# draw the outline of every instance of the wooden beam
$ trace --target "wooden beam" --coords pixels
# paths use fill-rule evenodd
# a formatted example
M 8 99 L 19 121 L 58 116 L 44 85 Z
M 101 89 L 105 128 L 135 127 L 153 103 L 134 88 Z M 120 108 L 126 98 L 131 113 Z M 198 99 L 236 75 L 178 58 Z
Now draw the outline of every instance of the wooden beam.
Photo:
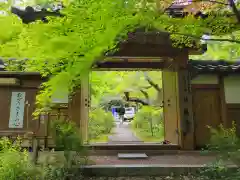
M 93 67 L 93 71 L 94 69 L 98 70 L 105 69 L 109 70 L 113 69 L 122 70 L 141 70 L 153 70 L 153 69 L 157 70 L 165 68 L 165 64 L 162 62 L 121 62 L 107 61 L 109 62 L 98 63 Z
M 226 104 L 227 108 L 230 109 L 240 109 L 240 103 L 236 104 Z
M 151 70 L 155 70 L 164 69 L 175 70 L 179 67 L 186 68 L 187 66 L 187 61 L 185 57 L 187 57 L 187 51 L 182 51 L 174 57 L 169 57 L 165 56 L 159 57 L 130 57 L 126 56 L 114 57 L 108 57 L 102 61 L 98 61 L 93 64 L 93 70 L 143 70 L 147 71 Z
M 99 62 L 106 62 L 110 61 L 113 62 L 111 61 L 118 62 L 126 62 L 124 61 L 129 62 L 161 62 L 171 58 L 167 57 L 162 57 L 164 56 L 160 57 L 139 57 L 123 56 L 109 56 L 107 57 L 103 60 Z
M 219 89 L 220 85 L 219 87 L 219 84 L 192 84 L 192 86 L 191 84 L 192 88 L 199 89 L 207 89 L 205 90 L 210 89 Z

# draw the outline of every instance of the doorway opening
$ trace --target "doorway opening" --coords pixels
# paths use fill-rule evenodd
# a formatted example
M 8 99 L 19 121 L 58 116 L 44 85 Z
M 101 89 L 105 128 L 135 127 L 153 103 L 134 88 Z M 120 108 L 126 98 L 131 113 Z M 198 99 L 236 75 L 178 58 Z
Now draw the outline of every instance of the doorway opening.
M 178 128 L 178 105 L 176 80 L 177 80 L 176 72 L 170 71 L 157 71 L 107 71 L 91 71 L 89 78 L 89 85 L 88 96 L 90 100 L 88 107 L 88 132 L 87 132 L 89 144 L 144 144 L 164 144 L 179 145 L 179 136 L 177 132 Z
M 160 143 L 164 141 L 164 123 L 163 106 L 162 71 L 92 71 L 89 77 L 90 85 L 90 89 L 91 103 L 89 111 L 88 133 L 89 143 L 111 143 L 115 144 L 126 143 L 144 143 L 148 142 L 153 143 Z

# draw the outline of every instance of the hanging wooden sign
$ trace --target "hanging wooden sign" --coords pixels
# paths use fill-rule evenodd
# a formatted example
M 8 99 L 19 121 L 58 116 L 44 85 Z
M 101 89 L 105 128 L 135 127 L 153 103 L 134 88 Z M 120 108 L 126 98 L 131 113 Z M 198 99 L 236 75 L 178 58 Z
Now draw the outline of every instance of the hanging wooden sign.
M 12 92 L 11 102 L 10 115 L 9 124 L 9 128 L 23 128 L 24 113 L 25 99 L 25 92 Z

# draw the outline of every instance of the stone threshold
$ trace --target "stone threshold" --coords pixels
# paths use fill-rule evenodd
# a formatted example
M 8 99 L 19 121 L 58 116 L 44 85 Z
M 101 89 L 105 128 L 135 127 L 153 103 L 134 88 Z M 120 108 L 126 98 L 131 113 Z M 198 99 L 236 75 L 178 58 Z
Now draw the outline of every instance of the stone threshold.
M 83 166 L 81 167 L 82 171 L 85 176 L 93 177 L 94 176 L 115 177 L 126 176 L 130 177 L 137 176 L 161 176 L 180 175 L 184 175 L 193 174 L 197 173 L 200 169 L 206 168 L 206 165 L 191 165 L 173 164 L 158 164 L 150 165 L 146 164 L 142 165 L 138 164 L 127 164 L 125 165 L 97 165 Z M 229 170 L 234 171 L 235 171 L 240 168 L 235 165 L 229 165 Z

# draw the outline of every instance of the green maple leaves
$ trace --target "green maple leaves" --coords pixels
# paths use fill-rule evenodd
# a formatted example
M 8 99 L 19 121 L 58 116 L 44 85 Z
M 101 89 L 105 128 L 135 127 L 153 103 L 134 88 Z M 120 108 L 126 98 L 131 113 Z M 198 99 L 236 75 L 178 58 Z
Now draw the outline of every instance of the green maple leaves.
M 39 71 L 44 75 L 49 76 L 54 74 L 45 85 L 45 91 L 41 92 L 48 98 L 51 96 L 51 92 L 67 85 L 70 90 L 79 85 L 79 79 L 88 74 L 94 61 L 103 58 L 104 53 L 110 49 L 115 49 L 120 40 L 126 39 L 128 32 L 132 31 L 137 27 L 147 27 L 159 29 L 159 31 L 167 31 L 174 34 L 171 36 L 174 41 L 174 45 L 178 47 L 191 47 L 200 45 L 192 42 L 200 42 L 199 39 L 179 34 L 190 34 L 199 37 L 206 32 L 210 32 L 215 35 L 222 34 L 226 34 L 239 28 L 235 22 L 233 17 L 213 16 L 205 20 L 197 19 L 191 16 L 181 19 L 177 19 L 171 18 L 160 11 L 156 12 L 156 8 L 150 8 L 149 5 L 153 6 L 152 2 L 147 2 L 148 6 L 145 7 L 136 0 L 128 0 L 127 4 L 122 1 L 102 0 L 82 0 L 80 1 L 66 1 L 67 6 L 62 12 L 67 15 L 63 18 L 50 18 L 49 24 L 43 24 L 39 22 L 27 25 L 23 25 L 12 16 L 0 16 L 0 22 L 3 27 L 0 31 L 0 50 L 1 56 L 21 58 L 30 58 L 26 66 L 26 70 Z M 121 37 L 118 41 L 116 37 Z

